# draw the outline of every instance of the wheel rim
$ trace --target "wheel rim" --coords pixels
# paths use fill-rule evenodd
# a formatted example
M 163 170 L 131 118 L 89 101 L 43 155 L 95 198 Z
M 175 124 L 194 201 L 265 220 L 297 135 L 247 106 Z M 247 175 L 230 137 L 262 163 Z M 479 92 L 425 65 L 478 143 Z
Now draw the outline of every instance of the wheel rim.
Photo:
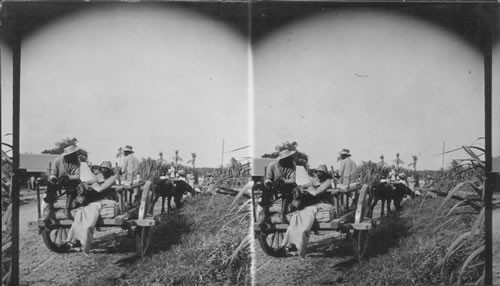
M 357 207 L 356 212 L 355 223 L 360 223 L 366 218 L 371 218 L 372 216 L 369 207 L 369 203 L 371 199 L 370 194 L 368 191 L 368 186 L 364 185 L 361 190 L 358 199 Z M 368 230 L 354 230 L 352 238 L 353 240 L 353 250 L 359 261 L 364 257 L 368 244 Z

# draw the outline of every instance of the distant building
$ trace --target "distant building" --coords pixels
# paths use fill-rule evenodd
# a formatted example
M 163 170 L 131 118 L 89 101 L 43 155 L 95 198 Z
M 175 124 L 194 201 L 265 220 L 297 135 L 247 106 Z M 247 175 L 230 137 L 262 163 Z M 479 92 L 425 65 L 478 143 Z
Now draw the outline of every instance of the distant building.
M 53 163 L 56 158 L 61 155 L 47 154 L 20 154 L 19 161 L 19 169 L 26 169 L 26 173 L 22 175 L 21 181 L 24 186 L 24 182 L 27 182 L 31 176 L 36 178 L 40 178 L 47 177 L 49 170 L 49 165 Z

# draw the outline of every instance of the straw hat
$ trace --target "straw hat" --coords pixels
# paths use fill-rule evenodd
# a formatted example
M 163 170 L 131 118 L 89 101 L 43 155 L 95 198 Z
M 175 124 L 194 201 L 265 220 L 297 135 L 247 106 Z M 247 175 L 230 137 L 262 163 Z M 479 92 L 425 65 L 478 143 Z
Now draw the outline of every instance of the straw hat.
M 322 164 L 318 166 L 319 167 L 314 170 L 317 172 L 322 172 L 326 174 L 328 174 L 328 170 L 326 166 L 327 165 Z
M 279 152 L 279 157 L 278 155 L 277 160 L 280 160 L 290 156 L 296 153 L 296 151 L 292 151 L 285 149 L 287 150 L 283 150 Z
M 350 151 L 349 149 L 342 149 L 339 153 L 340 155 L 344 155 L 351 156 Z
M 100 166 L 100 168 L 103 168 L 112 169 L 112 165 L 110 161 L 103 161 Z
M 66 156 L 76 152 L 80 150 L 80 148 L 76 146 L 72 145 L 73 146 L 69 146 L 65 148 L 64 149 L 64 153 L 63 151 L 62 156 Z
M 127 145 L 123 148 L 123 152 L 129 152 L 134 153 L 133 148 L 132 146 L 128 145 Z

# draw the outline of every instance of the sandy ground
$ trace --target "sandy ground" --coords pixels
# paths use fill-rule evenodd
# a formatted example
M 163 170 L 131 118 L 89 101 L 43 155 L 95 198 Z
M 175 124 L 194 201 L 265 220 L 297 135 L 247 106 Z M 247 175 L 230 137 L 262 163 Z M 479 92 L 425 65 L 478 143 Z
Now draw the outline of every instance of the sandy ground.
M 332 284 L 343 281 L 342 273 L 345 267 L 349 267 L 352 263 L 356 263 L 350 250 L 352 246 L 351 241 L 345 240 L 335 239 L 336 234 L 333 232 L 325 232 L 318 235 L 312 235 L 310 240 L 306 257 L 303 261 L 299 256 L 290 256 L 281 258 L 277 258 L 266 256 L 256 241 L 255 254 L 255 263 L 256 269 L 254 278 L 256 285 L 305 285 Z
M 325 231 L 317 234 L 311 233 L 306 256 L 305 259 L 290 254 L 285 257 L 277 258 L 269 256 L 264 253 L 257 240 L 255 242 L 255 248 L 254 252 L 255 262 L 255 285 L 329 285 L 348 282 L 344 280 L 343 272 L 354 265 L 357 261 L 353 255 L 353 244 L 350 238 L 342 237 L 340 233 L 335 231 Z M 380 204 L 378 204 L 374 211 L 374 218 L 380 217 Z
M 89 258 L 81 252 L 76 252 L 61 254 L 50 251 L 45 245 L 38 231 L 28 230 L 28 221 L 36 221 L 37 217 L 36 195 L 31 194 L 21 197 L 22 203 L 20 210 L 20 263 L 19 267 L 20 277 L 20 285 L 70 285 L 75 282 L 84 282 L 94 276 L 120 277 L 127 273 L 127 267 L 140 259 L 135 253 L 135 239 L 127 237 L 127 232 L 118 228 L 103 228 L 94 234 L 95 240 Z M 160 202 L 155 207 L 159 213 Z

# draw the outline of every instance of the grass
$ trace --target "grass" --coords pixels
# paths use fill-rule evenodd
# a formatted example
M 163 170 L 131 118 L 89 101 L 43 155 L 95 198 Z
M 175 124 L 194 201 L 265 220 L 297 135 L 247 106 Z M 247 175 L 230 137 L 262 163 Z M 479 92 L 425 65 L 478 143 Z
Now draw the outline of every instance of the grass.
M 442 273 L 444 259 L 452 242 L 465 230 L 470 229 L 475 219 L 475 215 L 458 215 L 453 222 L 443 224 L 442 220 L 436 219 L 434 212 L 442 204 L 443 198 L 428 200 L 420 207 L 421 198 L 414 200 L 405 205 L 404 209 L 399 218 L 384 218 L 376 229 L 370 233 L 370 237 L 366 260 L 348 269 L 343 280 L 349 281 L 349 285 L 450 285 L 448 273 Z M 461 267 L 468 252 L 466 247 L 448 260 L 444 268 L 445 272 Z M 481 274 L 470 271 L 465 275 L 465 282 L 476 281 Z M 471 211 L 470 207 L 465 206 L 460 212 L 467 213 Z M 470 240 L 468 245 L 472 248 L 474 243 Z M 448 207 L 452 207 L 452 202 L 448 202 Z
M 234 198 L 228 196 L 218 195 L 210 201 L 211 196 L 199 195 L 187 202 L 180 211 L 170 215 L 167 221 L 160 226 L 152 240 L 152 254 L 142 260 L 136 260 L 118 277 L 103 276 L 91 278 L 82 285 L 143 285 L 204 285 L 249 285 L 251 280 L 250 273 L 250 253 L 248 248 L 237 251 L 237 256 L 232 256 L 240 244 L 248 235 L 248 221 L 236 220 L 222 228 L 223 223 L 216 223 L 218 218 L 226 214 Z

